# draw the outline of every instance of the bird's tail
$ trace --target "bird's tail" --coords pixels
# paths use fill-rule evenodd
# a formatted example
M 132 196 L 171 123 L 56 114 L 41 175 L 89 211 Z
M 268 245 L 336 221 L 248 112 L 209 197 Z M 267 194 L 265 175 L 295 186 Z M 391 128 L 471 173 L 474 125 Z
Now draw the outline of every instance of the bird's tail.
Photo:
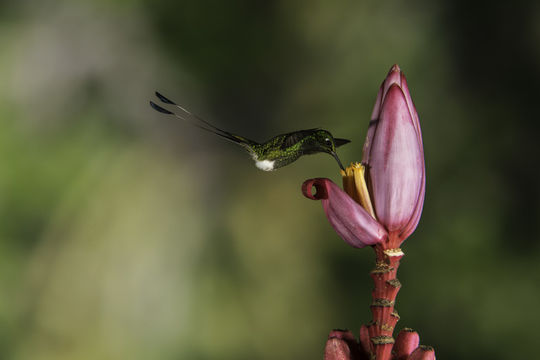
M 163 103 L 173 105 L 182 111 L 182 115 L 168 110 L 158 105 L 150 100 L 150 104 L 153 109 L 163 114 L 171 115 L 190 123 L 195 126 L 204 130 L 215 134 L 240 145 L 250 150 L 253 145 L 258 145 L 258 143 L 252 140 L 239 136 L 218 128 L 205 120 L 172 101 L 156 91 L 155 94 Z

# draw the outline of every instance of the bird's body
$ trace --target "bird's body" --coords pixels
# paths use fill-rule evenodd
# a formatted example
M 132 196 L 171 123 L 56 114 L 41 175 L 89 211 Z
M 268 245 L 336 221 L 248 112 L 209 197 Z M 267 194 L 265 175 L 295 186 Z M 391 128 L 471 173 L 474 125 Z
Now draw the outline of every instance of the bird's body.
M 317 138 L 332 139 L 330 133 L 325 130 L 319 129 L 310 129 L 308 130 L 302 130 L 275 136 L 269 140 L 261 144 L 256 143 L 252 143 L 244 146 L 250 153 L 258 168 L 265 171 L 271 171 L 289 164 L 295 161 L 302 156 L 315 153 L 320 152 L 317 147 Z
M 253 146 L 249 150 L 255 163 L 256 167 L 264 171 L 271 171 L 289 164 L 295 161 L 302 155 L 301 150 L 301 143 L 300 141 L 289 146 L 285 144 L 287 137 L 295 133 L 279 135 L 262 144 L 257 144 Z
M 162 113 L 173 115 L 184 120 L 193 122 L 190 118 L 198 120 L 194 125 L 238 144 L 247 150 L 255 162 L 256 167 L 264 171 L 272 171 L 287 165 L 295 161 L 301 156 L 323 152 L 330 154 L 334 157 L 342 169 L 344 169 L 335 151 L 336 148 L 349 142 L 349 140 L 333 138 L 330 132 L 319 128 L 295 131 L 290 133 L 278 135 L 263 143 L 259 143 L 241 136 L 236 135 L 218 128 L 193 114 L 160 94 L 156 92 L 157 97 L 164 103 L 176 106 L 190 117 L 181 116 L 163 108 L 150 101 L 150 105 L 156 110 Z

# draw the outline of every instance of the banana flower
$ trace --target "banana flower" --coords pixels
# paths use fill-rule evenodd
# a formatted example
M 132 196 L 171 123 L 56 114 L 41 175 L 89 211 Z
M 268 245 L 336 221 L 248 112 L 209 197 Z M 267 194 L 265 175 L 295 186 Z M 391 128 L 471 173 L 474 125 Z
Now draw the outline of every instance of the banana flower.
M 321 200 L 324 211 L 331 225 L 342 239 L 351 246 L 361 248 L 369 245 L 374 247 L 376 255 L 375 268 L 370 272 L 374 282 L 371 307 L 373 319 L 369 324 L 361 326 L 359 341 L 348 331 L 335 330 L 331 332 L 325 350 L 325 360 L 359 360 L 363 359 L 392 360 L 435 360 L 434 349 L 419 344 L 418 333 L 404 329 L 395 340 L 392 333 L 400 317 L 394 307 L 396 297 L 401 285 L 396 275 L 400 260 L 404 254 L 399 247 L 403 241 L 409 237 L 418 224 L 424 201 L 425 189 L 425 171 L 423 147 L 418 115 L 411 98 L 405 77 L 398 66 L 394 65 L 380 87 L 367 132 L 361 163 L 353 163 L 342 172 L 343 190 L 327 178 L 316 178 L 305 181 L 302 186 L 303 195 L 314 200 Z
M 303 194 L 310 199 L 322 201 L 323 208 L 330 223 L 341 238 L 351 246 L 359 248 L 386 242 L 388 249 L 397 248 L 414 230 L 418 224 L 424 200 L 425 188 L 425 170 L 422 139 L 418 116 L 410 95 L 405 77 L 398 66 L 394 65 L 381 86 L 376 100 L 363 149 L 362 162 L 353 164 L 342 171 L 344 191 L 327 178 L 318 178 L 307 180 L 302 187 Z

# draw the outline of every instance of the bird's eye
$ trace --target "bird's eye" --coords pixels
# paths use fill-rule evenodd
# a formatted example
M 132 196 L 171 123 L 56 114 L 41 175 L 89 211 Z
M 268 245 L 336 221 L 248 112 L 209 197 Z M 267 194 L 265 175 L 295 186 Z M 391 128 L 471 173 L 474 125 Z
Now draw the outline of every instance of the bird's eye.
M 324 140 L 326 145 L 331 145 L 332 143 L 332 142 L 329 138 L 325 138 L 325 140 Z

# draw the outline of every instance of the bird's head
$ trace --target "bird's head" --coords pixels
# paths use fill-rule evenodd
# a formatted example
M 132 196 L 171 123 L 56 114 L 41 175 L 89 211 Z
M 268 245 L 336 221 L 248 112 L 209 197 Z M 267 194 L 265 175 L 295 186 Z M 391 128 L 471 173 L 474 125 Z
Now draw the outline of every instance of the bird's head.
M 318 151 L 327 153 L 331 155 L 335 158 L 342 169 L 344 169 L 338 157 L 336 152 L 336 148 L 350 142 L 350 140 L 338 138 L 334 138 L 330 132 L 326 130 L 322 129 L 317 129 L 313 135 L 313 143 L 316 147 Z
M 332 154 L 336 149 L 337 147 L 341 146 L 350 142 L 350 140 L 338 138 L 334 138 L 330 132 L 326 130 L 322 129 L 318 129 L 313 135 L 314 139 L 314 143 L 318 145 L 319 151 L 328 153 Z

